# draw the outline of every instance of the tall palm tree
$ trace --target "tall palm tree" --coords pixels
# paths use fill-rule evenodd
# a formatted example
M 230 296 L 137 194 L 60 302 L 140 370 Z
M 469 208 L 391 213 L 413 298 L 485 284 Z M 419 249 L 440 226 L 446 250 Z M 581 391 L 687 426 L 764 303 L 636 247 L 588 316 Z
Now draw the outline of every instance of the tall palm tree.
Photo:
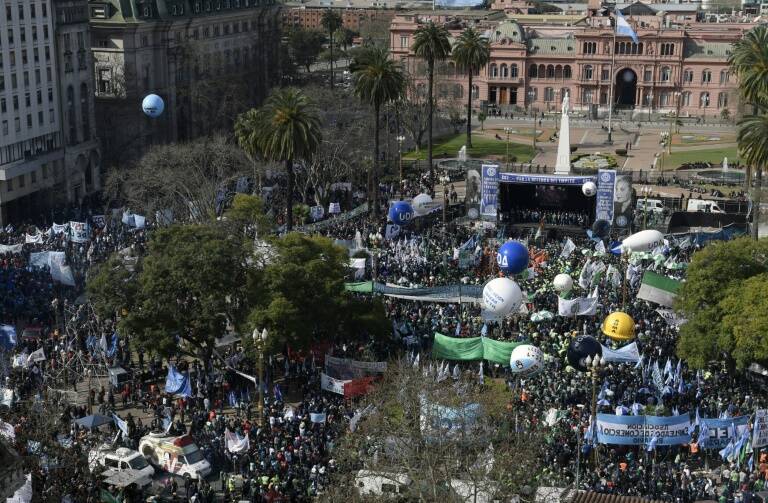
M 388 50 L 372 45 L 357 56 L 350 67 L 354 77 L 354 92 L 361 100 L 373 106 L 374 112 L 374 148 L 373 163 L 368 179 L 368 186 L 369 198 L 373 197 L 373 207 L 374 215 L 377 215 L 379 210 L 377 185 L 378 169 L 380 154 L 379 136 L 380 132 L 380 117 L 381 107 L 402 97 L 405 87 L 405 76 L 399 65 L 389 58 Z
M 342 25 L 342 19 L 338 12 L 330 8 L 326 8 L 321 19 L 321 23 L 329 35 L 330 61 L 330 85 L 332 90 L 334 87 L 333 56 L 333 38 L 334 34 Z
M 453 48 L 452 57 L 458 67 L 465 71 L 468 77 L 467 118 L 466 143 L 467 149 L 472 147 L 471 129 L 472 105 L 472 90 L 473 76 L 490 61 L 490 44 L 487 38 L 482 36 L 479 32 L 468 26 L 461 34 L 458 38 Z
M 734 44 L 729 59 L 729 64 L 739 80 L 739 88 L 745 102 L 753 106 L 754 115 L 740 120 L 737 138 L 739 149 L 749 168 L 754 170 L 756 187 L 752 198 L 753 224 L 752 233 L 755 240 L 758 236 L 758 231 L 762 186 L 762 170 L 768 166 L 768 138 L 764 135 L 768 134 L 768 98 L 768 26 L 760 25 L 745 34 L 743 38 Z M 747 174 L 747 188 L 751 190 L 751 177 Z
M 276 162 L 285 162 L 287 177 L 286 227 L 289 232 L 293 225 L 293 202 L 294 180 L 293 162 L 297 159 L 309 159 L 319 147 L 321 139 L 321 131 L 320 120 L 311 100 L 299 90 L 292 88 L 283 88 L 273 92 L 260 109 L 247 111 L 239 116 L 235 124 L 235 133 L 239 143 L 249 155 L 259 155 L 266 160 Z
M 428 159 L 431 189 L 434 193 L 433 142 L 433 92 L 435 63 L 446 60 L 450 55 L 451 49 L 448 30 L 443 26 L 436 25 L 432 20 L 417 29 L 414 34 L 414 42 L 412 49 L 415 55 L 426 61 L 428 69 L 428 142 Z

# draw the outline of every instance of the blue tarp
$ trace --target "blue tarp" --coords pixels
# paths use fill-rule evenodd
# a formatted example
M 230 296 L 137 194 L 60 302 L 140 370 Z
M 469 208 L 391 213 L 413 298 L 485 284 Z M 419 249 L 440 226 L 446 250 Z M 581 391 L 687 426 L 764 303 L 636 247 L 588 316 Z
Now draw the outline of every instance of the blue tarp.
M 180 373 L 173 365 L 169 365 L 165 388 L 166 393 L 187 397 L 192 395 L 189 375 Z

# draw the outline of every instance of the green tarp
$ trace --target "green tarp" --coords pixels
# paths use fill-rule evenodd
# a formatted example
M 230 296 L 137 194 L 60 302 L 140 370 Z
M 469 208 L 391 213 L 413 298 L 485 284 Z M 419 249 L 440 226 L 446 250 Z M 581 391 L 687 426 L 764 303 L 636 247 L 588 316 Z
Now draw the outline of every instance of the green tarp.
M 374 284 L 371 280 L 366 282 L 345 283 L 345 289 L 348 291 L 362 293 L 373 293 L 373 286 Z
M 438 359 L 468 361 L 485 359 L 486 360 L 504 365 L 509 365 L 511 353 L 514 348 L 524 343 L 516 343 L 492 340 L 486 337 L 460 338 L 449 337 L 439 333 L 435 333 L 435 338 L 432 353 L 433 359 Z

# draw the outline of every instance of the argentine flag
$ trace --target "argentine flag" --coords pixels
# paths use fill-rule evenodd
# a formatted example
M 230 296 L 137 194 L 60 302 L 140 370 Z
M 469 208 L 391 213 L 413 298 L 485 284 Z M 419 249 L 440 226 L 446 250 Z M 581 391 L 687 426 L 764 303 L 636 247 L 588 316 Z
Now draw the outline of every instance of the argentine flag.
M 615 12 L 616 18 L 616 34 L 621 35 L 628 36 L 632 38 L 634 43 L 637 44 L 638 42 L 638 38 L 635 32 L 623 16 L 620 10 L 616 8 Z

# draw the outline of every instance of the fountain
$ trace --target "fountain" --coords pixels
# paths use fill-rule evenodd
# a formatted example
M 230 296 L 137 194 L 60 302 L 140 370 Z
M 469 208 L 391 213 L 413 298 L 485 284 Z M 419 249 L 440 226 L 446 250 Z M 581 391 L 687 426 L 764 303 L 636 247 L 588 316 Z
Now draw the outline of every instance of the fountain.
M 459 150 L 457 158 L 459 162 L 466 162 L 467 158 L 467 150 L 466 145 L 463 145 Z

